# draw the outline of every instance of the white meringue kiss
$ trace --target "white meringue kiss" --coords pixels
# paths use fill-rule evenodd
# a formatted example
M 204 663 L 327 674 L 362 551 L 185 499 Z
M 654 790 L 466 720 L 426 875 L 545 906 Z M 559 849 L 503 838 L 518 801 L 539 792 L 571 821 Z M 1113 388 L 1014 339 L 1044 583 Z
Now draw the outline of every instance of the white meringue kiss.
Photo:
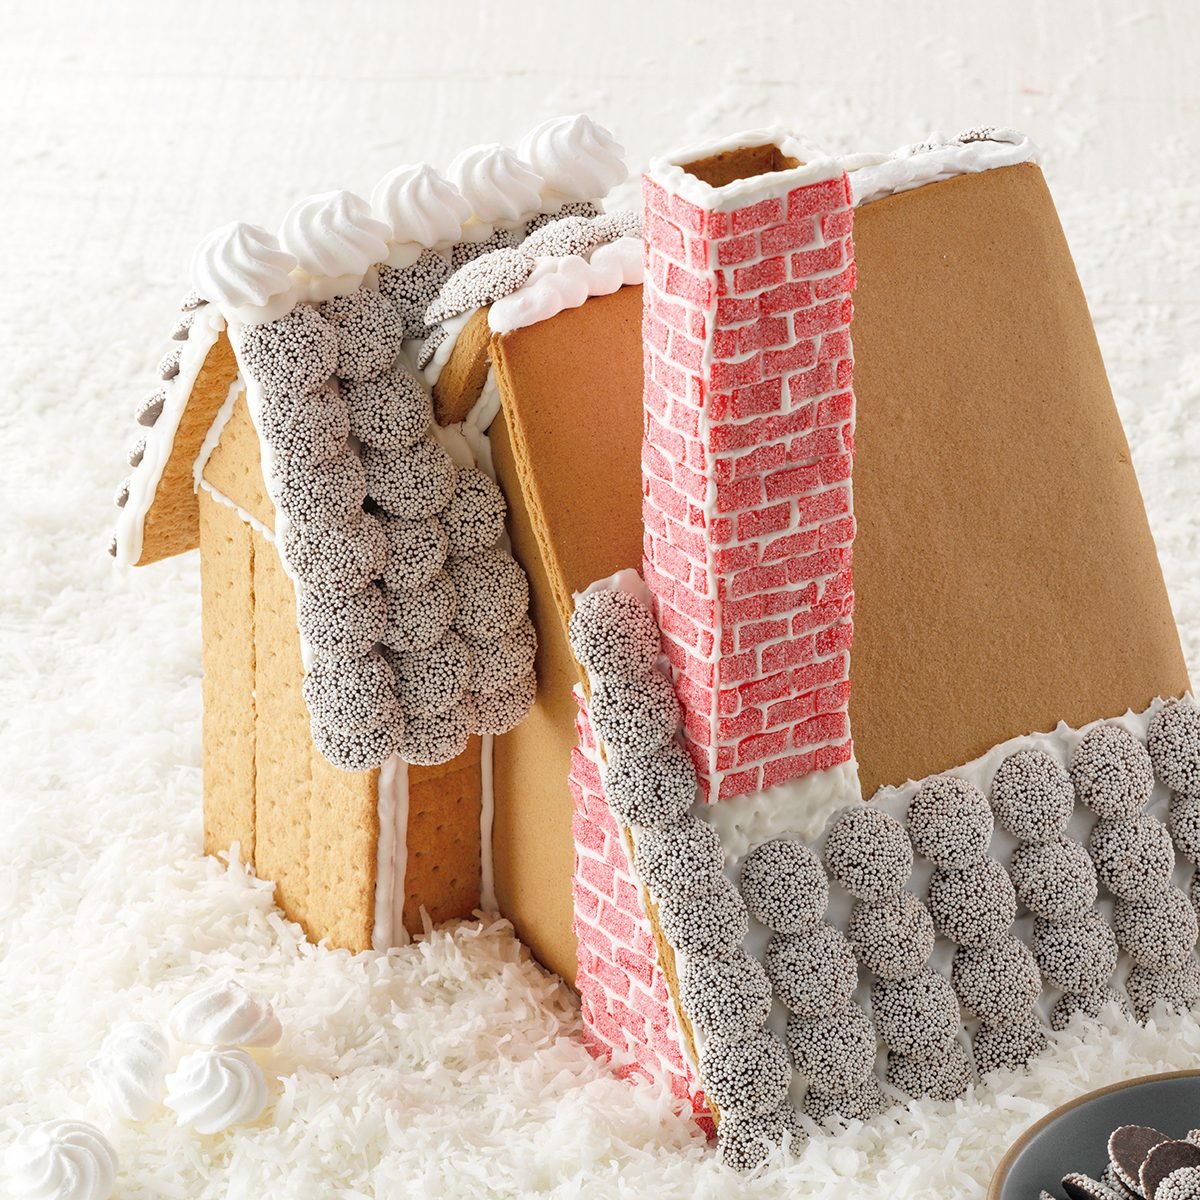
M 275 237 L 265 230 L 244 222 L 235 222 L 212 231 L 202 240 L 193 254 L 190 273 L 193 287 L 200 296 L 247 324 L 257 324 L 276 319 L 292 309 L 296 298 L 291 273 L 297 265 L 295 257 L 281 249 Z
M 391 227 L 389 263 L 394 266 L 404 266 L 415 260 L 421 249 L 452 244 L 460 239 L 463 226 L 471 215 L 471 207 L 454 185 L 441 177 L 428 163 L 400 166 L 380 179 L 371 193 L 372 214 Z
M 12 1200 L 107 1200 L 112 1194 L 118 1169 L 117 1154 L 101 1131 L 88 1123 L 68 1120 L 58 1120 L 32 1126 L 23 1130 L 5 1156 L 7 1190 L 4 1194 Z
M 519 223 L 540 210 L 543 180 L 510 149 L 498 144 L 484 144 L 465 149 L 450 164 L 447 174 L 460 190 L 476 218 L 483 223 Z
M 169 1049 L 165 1038 L 156 1026 L 142 1023 L 130 1022 L 115 1027 L 106 1038 L 98 1055 L 88 1063 L 99 1095 L 112 1115 L 119 1120 L 144 1121 L 161 1103 L 165 1088 L 165 1077 L 169 1060 Z
M 391 228 L 372 217 L 367 202 L 353 193 L 343 190 L 309 196 L 295 204 L 284 217 L 281 228 L 281 243 L 295 257 L 306 276 L 304 291 L 307 300 L 322 301 L 357 290 L 368 270 L 387 257 Z
M 612 188 L 624 180 L 628 173 L 624 160 L 624 150 L 609 131 L 584 114 L 550 119 L 532 130 L 519 142 L 518 153 L 544 180 L 546 197 L 561 200 L 595 200 L 603 198 Z
M 203 1134 L 218 1134 L 234 1125 L 253 1121 L 262 1113 L 267 1101 L 266 1081 L 259 1066 L 245 1051 L 228 1046 L 196 1051 L 183 1057 L 174 1072 L 167 1077 L 166 1105 L 176 1113 L 179 1122 Z
M 267 1047 L 275 1045 L 282 1035 L 281 1025 L 270 1003 L 235 981 L 215 981 L 186 996 L 175 1005 L 169 1017 L 169 1028 L 177 1041 L 194 1045 L 215 1046 L 221 1045 Z

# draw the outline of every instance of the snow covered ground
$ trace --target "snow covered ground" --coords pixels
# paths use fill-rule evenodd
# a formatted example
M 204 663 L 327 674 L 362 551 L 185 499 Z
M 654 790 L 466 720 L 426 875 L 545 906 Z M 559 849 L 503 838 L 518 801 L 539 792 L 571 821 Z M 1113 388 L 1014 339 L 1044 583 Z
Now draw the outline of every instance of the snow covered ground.
M 278 915 L 263 884 L 200 856 L 199 610 L 194 556 L 119 576 L 103 553 L 133 414 L 164 348 L 192 244 L 211 226 L 239 216 L 270 225 L 300 193 L 339 185 L 364 190 L 388 167 L 415 157 L 442 163 L 467 142 L 511 139 L 548 114 L 585 109 L 618 132 L 636 167 L 655 149 L 778 119 L 837 149 L 880 148 L 980 122 L 1016 124 L 1037 140 L 1091 302 L 1194 675 L 1200 673 L 1200 163 L 1194 152 L 1200 127 L 1200 23 L 1187 5 L 1019 1 L 934 0 L 920 7 L 873 0 L 825 12 L 770 0 L 545 5 L 526 0 L 452 10 L 417 3 L 207 0 L 204 5 L 67 1 L 4 7 L 0 51 L 0 431 L 0 1107 L 0 1147 L 20 1123 L 59 1116 L 102 1117 L 89 1095 L 85 1065 L 116 1018 L 159 1019 L 195 977 L 229 971 L 271 996 L 285 1022 L 271 1107 L 260 1123 L 219 1139 L 186 1135 L 164 1115 L 143 1127 L 115 1127 L 122 1197 L 658 1196 L 976 1196 L 1008 1142 L 1042 1112 L 1080 1090 L 1134 1073 L 1200 1064 L 1200 1026 L 1189 1016 L 1155 1029 L 1080 1027 L 1025 1078 L 996 1077 L 955 1105 L 928 1104 L 811 1145 L 802 1160 L 744 1183 L 731 1178 L 658 1096 L 617 1083 L 582 1050 L 570 995 L 526 959 L 502 923 L 445 930 L 387 958 L 316 950 Z

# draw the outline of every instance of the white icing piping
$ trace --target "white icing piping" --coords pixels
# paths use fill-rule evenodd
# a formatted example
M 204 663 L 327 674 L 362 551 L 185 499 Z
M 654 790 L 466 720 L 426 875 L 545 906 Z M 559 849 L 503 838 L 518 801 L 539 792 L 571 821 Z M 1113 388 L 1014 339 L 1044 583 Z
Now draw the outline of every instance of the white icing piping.
M 447 335 L 438 345 L 431 359 L 421 373 L 431 388 L 438 382 L 442 371 L 452 355 L 459 336 L 477 309 L 472 309 L 455 317 L 448 319 L 441 324 Z
M 245 386 L 239 373 L 230 386 L 229 391 L 206 434 L 193 467 L 194 490 L 198 490 L 202 483 L 204 470 L 219 442 L 225 427 L 232 416 L 235 405 Z
M 124 506 L 118 509 L 115 531 L 117 564 L 128 567 L 138 562 L 142 554 L 145 519 L 154 502 L 158 486 L 170 457 L 182 418 L 186 410 L 193 389 L 209 353 L 225 326 L 224 318 L 215 306 L 208 305 L 196 311 L 186 340 L 182 344 L 178 373 L 173 379 L 162 383 L 165 396 L 162 412 L 153 426 L 146 429 L 144 454 L 141 461 L 129 477 L 129 494 Z
M 398 755 L 394 754 L 381 765 L 377 779 L 377 795 L 379 830 L 377 846 L 377 868 L 372 945 L 373 950 L 385 951 L 393 946 L 408 944 L 408 934 L 403 922 L 407 860 L 408 797 L 408 765 Z
M 644 270 L 642 238 L 623 237 L 596 247 L 587 259 L 577 255 L 539 258 L 533 273 L 521 288 L 493 303 L 488 312 L 489 327 L 493 332 L 504 333 L 548 319 L 567 309 L 579 307 L 591 296 L 611 294 L 624 285 L 642 283 Z
M 494 808 L 494 735 L 484 734 L 481 739 L 481 799 L 480 822 L 481 850 L 481 885 L 480 908 L 487 912 L 498 912 L 498 905 L 495 891 L 493 843 Z
M 889 154 L 858 154 L 846 156 L 843 161 L 850 178 L 854 205 L 858 206 L 892 195 L 963 174 L 976 173 L 1026 162 L 1037 163 L 1041 156 L 1029 137 L 1012 129 L 986 130 L 986 139 L 963 142 L 934 133 L 923 144 L 902 146 Z
M 777 127 L 764 130 L 746 131 L 724 139 L 684 148 L 669 155 L 653 159 L 649 168 L 649 176 L 668 191 L 707 211 L 728 212 L 743 208 L 763 198 L 838 177 L 843 169 L 841 162 L 804 143 L 783 129 Z M 774 144 L 782 154 L 799 161 L 800 165 L 793 168 L 742 178 L 720 187 L 714 187 L 683 169 L 688 164 L 721 153 Z
M 271 529 L 215 487 L 208 480 L 201 478 L 198 485 L 198 490 L 202 490 L 211 496 L 216 501 L 234 510 L 241 519 L 270 543 L 276 544 L 276 535 Z

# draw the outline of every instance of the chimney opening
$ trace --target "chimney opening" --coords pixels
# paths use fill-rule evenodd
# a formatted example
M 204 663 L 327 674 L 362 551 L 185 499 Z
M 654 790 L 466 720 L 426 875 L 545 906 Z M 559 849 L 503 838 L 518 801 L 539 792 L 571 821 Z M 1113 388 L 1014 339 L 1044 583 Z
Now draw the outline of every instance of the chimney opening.
M 690 175 L 714 188 L 720 188 L 743 179 L 790 170 L 805 165 L 802 161 L 785 154 L 773 142 L 761 145 L 727 150 L 682 165 L 682 169 Z

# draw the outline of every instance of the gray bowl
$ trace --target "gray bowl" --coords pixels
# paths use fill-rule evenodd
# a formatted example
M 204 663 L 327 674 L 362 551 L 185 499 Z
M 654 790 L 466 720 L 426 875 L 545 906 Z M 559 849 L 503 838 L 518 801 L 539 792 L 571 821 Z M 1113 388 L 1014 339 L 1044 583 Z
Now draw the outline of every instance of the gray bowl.
M 1151 1125 L 1171 1137 L 1181 1138 L 1191 1129 L 1200 1127 L 1200 1070 L 1134 1078 L 1087 1094 L 1051 1112 L 1023 1133 L 1004 1156 L 992 1179 L 987 1200 L 1035 1200 L 1041 1189 L 1056 1197 L 1066 1197 L 1061 1187 L 1062 1176 L 1077 1171 L 1098 1178 L 1108 1163 L 1107 1142 L 1112 1130 L 1123 1124 Z

